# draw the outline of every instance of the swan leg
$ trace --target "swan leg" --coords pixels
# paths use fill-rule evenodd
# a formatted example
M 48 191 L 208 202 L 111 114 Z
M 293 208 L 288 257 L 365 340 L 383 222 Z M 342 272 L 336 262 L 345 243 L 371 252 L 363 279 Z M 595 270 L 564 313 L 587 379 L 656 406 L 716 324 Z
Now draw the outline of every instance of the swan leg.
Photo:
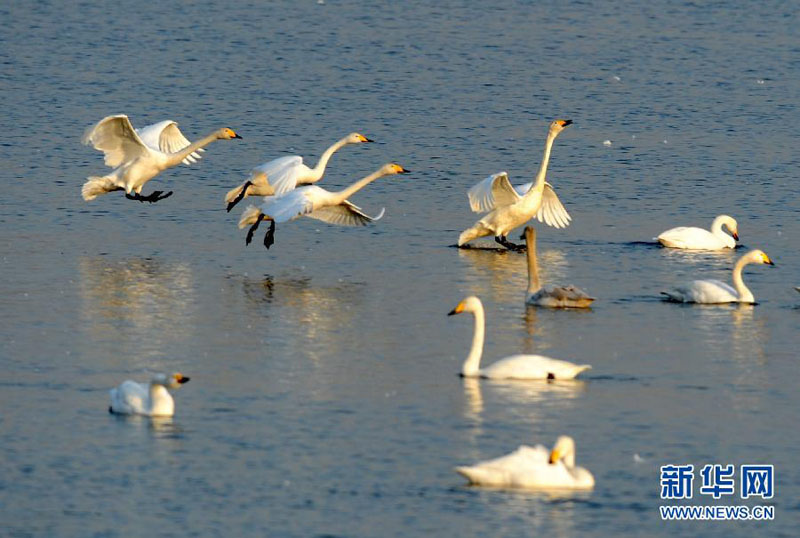
M 260 223 L 265 217 L 264 213 L 260 213 L 257 218 L 255 222 L 248 231 L 246 238 L 246 245 L 249 245 L 251 243 L 254 233 L 258 227 Z
M 144 196 L 138 193 L 131 194 L 127 193 L 125 195 L 126 198 L 132 200 L 137 200 L 141 202 L 145 202 L 152 203 L 162 200 L 169 197 L 173 194 L 173 191 L 169 191 L 169 192 L 162 196 L 163 191 L 153 191 L 150 195 Z
M 526 246 L 521 244 L 517 244 L 509 242 L 506 236 L 500 235 L 495 237 L 495 241 L 501 245 L 511 250 L 521 252 L 526 250 Z
M 268 250 L 272 244 L 274 244 L 275 221 L 270 219 L 270 227 L 265 235 L 264 240 L 264 245 Z
M 234 200 L 228 203 L 226 210 L 228 212 L 245 197 L 247 190 L 252 183 L 251 181 L 247 180 L 243 185 L 241 190 Z

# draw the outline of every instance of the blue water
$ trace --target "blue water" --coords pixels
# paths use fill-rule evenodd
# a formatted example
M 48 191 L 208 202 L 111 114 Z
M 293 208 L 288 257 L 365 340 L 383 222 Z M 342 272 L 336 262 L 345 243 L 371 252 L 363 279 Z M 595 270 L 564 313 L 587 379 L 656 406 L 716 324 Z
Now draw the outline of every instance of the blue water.
M 800 83 L 797 4 L 789 2 L 663 3 L 514 2 L 491 7 L 482 2 L 378 3 L 327 0 L 271 3 L 8 3 L 0 7 L 1 162 L 0 399 L 0 530 L 10 536 L 358 536 L 797 535 L 799 504 L 796 349 L 800 315 L 797 187 Z M 506 169 L 516 185 L 530 180 L 538 166 L 548 123 L 557 116 L 575 121 L 555 142 L 548 178 L 575 221 L 563 231 L 538 225 L 542 275 L 546 282 L 578 285 L 598 298 L 590 313 L 524 309 L 526 274 L 524 255 L 448 248 L 478 218 L 468 210 L 466 189 L 491 173 Z M 269 252 L 236 228 L 239 212 L 225 213 L 223 197 L 254 165 L 295 152 L 312 164 L 325 147 L 353 130 L 379 141 L 337 152 L 321 187 L 339 188 L 394 160 L 415 173 L 378 180 L 352 199 L 370 214 L 385 206 L 385 218 L 366 229 L 337 228 L 305 218 L 280 227 Z M 79 195 L 84 178 L 104 171 L 101 154 L 79 143 L 84 128 L 112 113 L 127 113 L 136 127 L 170 117 L 193 139 L 226 125 L 245 138 L 212 144 L 199 164 L 165 171 L 144 189 L 174 189 L 173 197 L 153 205 L 131 202 L 116 192 L 86 204 Z M 775 464 L 774 522 L 661 522 L 660 504 L 762 504 L 759 499 L 660 501 L 659 466 L 672 463 Z M 522 443 L 551 445 L 561 433 L 576 438 L 578 462 L 596 475 L 592 493 L 565 497 L 468 488 L 452 467 L 506 454 Z M 472 321 L 445 314 L 468 294 L 480 295 L 487 309 L 486 361 L 520 352 L 541 353 L 594 366 L 581 382 L 571 384 L 464 382 L 456 375 L 470 343 Z M 777 267 L 750 266 L 744 277 L 760 303 L 755 307 L 694 307 L 662 303 L 660 290 L 692 277 L 728 280 L 734 260 L 749 248 L 765 249 Z M 108 389 L 128 378 L 144 380 L 157 371 L 180 371 L 193 380 L 176 393 L 176 417 L 157 421 L 108 415 Z M 732 253 L 686 253 L 660 249 L 650 242 L 659 232 L 676 225 L 706 226 L 721 212 L 737 218 L 743 246 Z

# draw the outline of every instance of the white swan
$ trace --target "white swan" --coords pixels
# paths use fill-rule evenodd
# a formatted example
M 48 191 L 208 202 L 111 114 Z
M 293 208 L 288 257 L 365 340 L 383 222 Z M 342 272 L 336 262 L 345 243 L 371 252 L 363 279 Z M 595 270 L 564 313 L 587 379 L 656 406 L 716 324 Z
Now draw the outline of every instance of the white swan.
M 226 195 L 227 209 L 228 213 L 239 201 L 248 196 L 263 196 L 278 195 L 293 190 L 298 185 L 312 184 L 322 179 L 328 162 L 334 153 L 346 145 L 372 142 L 374 141 L 354 132 L 334 143 L 322 154 L 317 164 L 313 169 L 304 164 L 302 156 L 287 156 L 278 158 L 253 168 L 249 177 L 243 184 L 229 191 Z
M 468 312 L 474 314 L 474 332 L 472 344 L 469 354 L 462 366 L 461 376 L 466 377 L 480 377 L 494 379 L 573 379 L 580 373 L 591 368 L 591 365 L 578 365 L 565 361 L 538 355 L 515 355 L 503 358 L 483 369 L 479 368 L 484 344 L 485 322 L 484 308 L 479 298 L 471 296 L 461 301 L 448 315 L 453 315 Z
M 458 240 L 459 247 L 476 238 L 493 235 L 496 241 L 507 248 L 521 250 L 521 246 L 509 242 L 505 236 L 515 228 L 523 224 L 535 216 L 539 221 L 558 228 L 567 227 L 571 218 L 559 200 L 551 185 L 545 181 L 552 145 L 557 135 L 573 122 L 570 120 L 555 120 L 550 125 L 541 166 L 534 182 L 522 186 L 515 189 L 511 184 L 506 172 L 500 172 L 489 177 L 472 187 L 468 193 L 471 209 L 475 212 L 491 211 L 468 229 L 461 233 Z
M 533 447 L 522 445 L 515 451 L 505 456 L 481 462 L 471 466 L 456 467 L 455 471 L 468 479 L 471 484 L 482 486 L 512 488 L 533 489 L 588 490 L 594 488 L 594 476 L 587 469 L 575 466 L 575 442 L 570 436 L 560 436 L 551 452 L 541 445 Z
M 752 250 L 740 258 L 734 266 L 732 278 L 734 287 L 718 280 L 696 280 L 686 283 L 666 292 L 661 292 L 669 300 L 678 302 L 712 304 L 729 303 L 744 303 L 755 304 L 754 296 L 744 283 L 742 277 L 743 268 L 749 264 L 762 264 L 775 265 L 762 250 Z
M 718 250 L 736 247 L 736 242 L 739 238 L 736 220 L 728 215 L 720 215 L 714 219 L 710 231 L 695 227 L 678 227 L 667 230 L 658 235 L 656 239 L 664 246 L 673 248 L 699 250 Z M 726 234 L 723 230 L 723 226 L 727 227 L 731 235 Z
M 539 278 L 536 248 L 536 234 L 534 229 L 528 225 L 523 236 L 526 240 L 527 248 L 528 276 L 529 280 L 526 304 L 531 305 L 558 308 L 588 308 L 595 299 L 580 289 L 571 285 L 566 287 L 558 286 L 541 286 Z
M 176 389 L 191 379 L 177 372 L 171 375 L 161 374 L 155 374 L 149 383 L 140 383 L 128 380 L 117 387 L 110 390 L 110 402 L 109 412 L 128 415 L 163 416 L 168 417 L 174 415 L 174 400 L 167 389 Z
M 151 126 L 145 134 L 152 143 L 158 137 L 159 147 L 152 147 L 141 138 L 126 115 L 113 115 L 103 119 L 85 132 L 82 142 L 104 152 L 106 165 L 115 169 L 107 176 L 90 176 L 81 189 L 84 200 L 92 200 L 99 195 L 118 190 L 125 190 L 126 198 L 142 201 L 155 202 L 171 195 L 171 191 L 162 197 L 159 190 L 147 196 L 141 196 L 141 191 L 145 183 L 166 169 L 177 165 L 189 158 L 196 158 L 196 152 L 216 140 L 224 139 L 243 138 L 230 129 L 222 128 L 197 141 L 177 150 L 171 149 L 183 143 L 172 128 L 163 129 L 156 137 L 157 125 Z
M 261 206 L 250 205 L 243 213 L 238 224 L 240 229 L 250 225 L 245 244 L 250 244 L 255 231 L 262 220 L 270 220 L 270 228 L 264 238 L 264 244 L 267 249 L 274 243 L 275 223 L 283 223 L 305 216 L 332 224 L 344 226 L 363 226 L 382 217 L 384 210 L 376 217 L 371 217 L 362 212 L 360 208 L 347 200 L 351 196 L 376 179 L 388 175 L 409 173 L 409 171 L 398 164 L 388 163 L 375 172 L 356 182 L 344 190 L 331 192 L 316 186 L 301 187 L 281 195 L 266 197 Z

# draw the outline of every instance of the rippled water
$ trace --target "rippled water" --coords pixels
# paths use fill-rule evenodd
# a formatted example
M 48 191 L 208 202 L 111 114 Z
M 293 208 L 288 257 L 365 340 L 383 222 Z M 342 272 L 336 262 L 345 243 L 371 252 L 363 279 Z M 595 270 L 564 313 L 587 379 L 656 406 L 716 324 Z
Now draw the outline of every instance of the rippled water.
M 407 536 L 636 535 L 795 535 L 798 521 L 797 406 L 798 264 L 798 6 L 790 2 L 682 3 L 523 3 L 381 4 L 332 0 L 277 3 L 163 3 L 153 6 L 61 2 L 11 3 L 0 6 L 2 155 L 0 323 L 0 529 L 13 536 L 266 535 Z M 543 277 L 549 282 L 578 284 L 599 298 L 591 312 L 526 311 L 522 304 L 526 280 L 524 255 L 448 248 L 474 220 L 465 197 L 467 188 L 490 173 L 506 169 L 517 184 L 529 181 L 538 166 L 547 123 L 558 116 L 576 121 L 556 142 L 548 177 L 575 220 L 565 231 L 539 227 Z M 413 170 L 414 175 L 380 179 L 353 199 L 370 213 L 386 206 L 385 219 L 364 229 L 334 228 L 307 218 L 279 228 L 272 250 L 245 244 L 221 198 L 255 164 L 294 151 L 312 161 L 330 143 L 356 129 L 380 143 L 346 148 L 334 157 L 324 184 L 339 187 L 393 160 Z M 103 171 L 102 155 L 78 143 L 83 129 L 107 114 L 126 112 L 137 126 L 172 117 L 192 139 L 225 124 L 245 138 L 212 145 L 199 165 L 166 171 L 145 189 L 174 189 L 174 196 L 153 206 L 127 201 L 118 192 L 85 204 L 79 196 L 84 177 Z M 775 522 L 663 524 L 659 517 L 659 466 L 670 463 L 773 463 L 776 469 Z M 737 253 L 668 252 L 647 242 L 673 225 L 704 225 L 723 211 L 737 217 L 743 245 L 765 249 L 778 267 L 750 266 L 744 276 L 761 304 L 753 308 L 680 306 L 660 302 L 659 290 L 696 275 L 726 280 Z M 524 443 L 551 443 L 563 432 L 576 438 L 579 462 L 593 472 L 598 484 L 591 494 L 564 497 L 466 488 L 452 467 L 501 455 Z M 595 366 L 579 383 L 463 382 L 456 375 L 470 342 L 472 322 L 444 315 L 466 294 L 479 294 L 488 309 L 486 359 L 537 351 Z M 178 394 L 175 419 L 155 421 L 107 415 L 107 389 L 123 380 L 176 369 L 193 378 Z

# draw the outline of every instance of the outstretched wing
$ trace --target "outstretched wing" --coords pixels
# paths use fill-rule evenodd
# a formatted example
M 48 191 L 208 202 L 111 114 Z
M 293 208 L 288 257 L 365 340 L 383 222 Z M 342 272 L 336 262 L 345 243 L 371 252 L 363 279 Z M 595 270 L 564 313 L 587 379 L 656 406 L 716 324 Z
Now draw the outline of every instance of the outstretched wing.
M 96 149 L 105 153 L 105 165 L 113 168 L 147 154 L 149 150 L 137 133 L 126 115 L 120 114 L 105 117 L 92 127 L 87 129 L 82 138 L 82 144 L 91 145 Z
M 561 228 L 568 226 L 571 220 L 570 216 L 564 207 L 561 203 L 551 185 L 546 181 L 542 195 L 542 202 L 540 207 L 535 216 L 538 221 L 543 222 L 550 226 Z
M 284 194 L 296 188 L 297 181 L 303 162 L 302 156 L 286 156 L 265 163 L 254 168 L 253 172 L 262 172 L 266 174 L 268 182 L 273 187 L 275 195 Z
M 178 127 L 177 121 L 169 120 L 165 120 L 136 130 L 145 144 L 152 148 L 168 154 L 177 152 L 190 145 L 190 141 L 184 136 Z M 194 152 L 185 158 L 182 162 L 187 165 L 194 163 L 201 158 L 198 152 L 206 151 L 202 148 Z
M 498 207 L 510 205 L 514 203 L 520 199 L 520 195 L 515 191 L 509 180 L 507 173 L 506 171 L 491 175 L 471 188 L 468 192 L 468 197 L 472 211 L 477 212 L 486 212 Z
M 261 206 L 261 211 L 277 223 L 286 222 L 311 213 L 313 210 L 313 203 L 311 197 L 314 193 L 309 189 L 319 189 L 319 187 L 311 186 L 293 190 L 281 195 L 271 196 L 264 197 L 264 202 Z
M 386 208 L 382 208 L 378 216 L 372 217 L 366 214 L 357 206 L 346 200 L 341 205 L 331 206 L 322 208 L 315 210 L 307 215 L 308 217 L 323 221 L 331 224 L 343 226 L 364 226 L 371 222 L 376 221 L 383 217 Z

